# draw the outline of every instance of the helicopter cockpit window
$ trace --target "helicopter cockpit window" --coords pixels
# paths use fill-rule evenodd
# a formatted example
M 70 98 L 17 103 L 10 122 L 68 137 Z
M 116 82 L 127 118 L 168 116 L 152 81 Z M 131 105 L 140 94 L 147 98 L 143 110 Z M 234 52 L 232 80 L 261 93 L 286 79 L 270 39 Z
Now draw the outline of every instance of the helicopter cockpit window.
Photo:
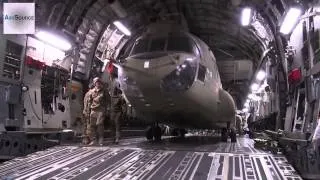
M 149 52 L 158 51 L 163 51 L 165 47 L 166 39 L 167 38 L 155 38 L 154 40 L 153 38 L 150 46 Z
M 168 42 L 167 51 L 181 51 L 196 54 L 198 54 L 195 43 L 194 44 L 193 40 L 188 37 L 180 36 L 182 37 L 177 36 L 173 36 L 168 38 Z
M 206 71 L 207 71 L 205 66 L 204 66 L 201 64 L 199 64 L 198 76 L 198 80 L 202 81 L 203 83 L 205 81 Z
M 148 52 L 148 49 L 149 39 L 141 39 L 137 41 L 135 42 L 137 43 L 135 43 L 131 54 L 134 55 L 132 54 L 136 54 Z

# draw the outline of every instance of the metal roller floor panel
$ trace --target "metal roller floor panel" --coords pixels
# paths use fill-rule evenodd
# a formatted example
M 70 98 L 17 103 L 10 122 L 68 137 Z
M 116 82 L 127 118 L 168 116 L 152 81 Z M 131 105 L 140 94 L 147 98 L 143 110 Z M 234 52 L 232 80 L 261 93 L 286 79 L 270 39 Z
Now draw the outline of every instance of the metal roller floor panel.
M 171 138 L 167 138 L 159 143 L 146 142 L 143 138 L 134 138 L 122 140 L 119 145 L 112 145 L 111 142 L 106 141 L 104 146 L 88 147 L 77 145 L 66 145 L 53 147 L 46 150 L 37 152 L 24 157 L 14 159 L 0 164 L 0 179 L 44 179 L 48 180 L 79 179 L 91 180 L 102 179 L 108 180 L 111 179 L 119 180 L 126 179 L 130 180 L 139 179 L 153 180 L 164 179 L 175 180 L 184 179 L 237 180 L 270 180 L 298 180 L 302 179 L 288 162 L 283 155 L 275 155 L 265 152 L 253 148 L 253 141 L 246 138 L 239 138 L 237 143 L 226 142 L 226 143 L 218 142 L 214 139 L 207 137 L 188 137 L 182 140 Z

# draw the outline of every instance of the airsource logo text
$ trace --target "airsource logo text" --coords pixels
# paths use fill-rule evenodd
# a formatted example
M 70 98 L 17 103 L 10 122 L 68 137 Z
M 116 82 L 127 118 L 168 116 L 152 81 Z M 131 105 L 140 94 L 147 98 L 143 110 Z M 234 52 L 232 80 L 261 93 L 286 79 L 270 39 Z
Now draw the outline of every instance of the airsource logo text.
M 4 3 L 3 10 L 3 30 L 4 34 L 34 34 L 35 32 L 35 4 L 33 3 Z
M 4 20 L 13 20 L 20 21 L 27 20 L 31 20 L 31 21 L 35 19 L 34 16 L 27 16 L 15 15 L 9 16 L 11 15 L 4 15 Z

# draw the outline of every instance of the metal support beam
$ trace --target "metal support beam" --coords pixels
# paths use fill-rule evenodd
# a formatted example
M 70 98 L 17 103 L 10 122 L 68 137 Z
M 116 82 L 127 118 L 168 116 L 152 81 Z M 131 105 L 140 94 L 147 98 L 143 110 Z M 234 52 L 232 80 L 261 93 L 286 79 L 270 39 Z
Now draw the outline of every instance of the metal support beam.
M 279 68 L 276 69 L 278 69 L 278 73 L 277 86 L 276 93 L 278 93 L 278 98 L 277 103 L 279 108 L 278 109 L 276 124 L 276 130 L 279 129 L 283 129 L 284 127 L 285 122 L 283 122 L 286 114 L 286 98 L 281 98 L 287 96 L 288 89 L 289 89 L 288 85 L 287 68 L 287 60 L 285 57 L 285 51 L 281 37 L 281 36 L 278 32 L 275 37 L 275 41 L 277 49 L 278 57 L 279 57 L 276 63 Z M 282 88 L 286 88 L 284 92 L 283 93 Z M 281 87 L 281 86 L 285 86 L 286 87 Z

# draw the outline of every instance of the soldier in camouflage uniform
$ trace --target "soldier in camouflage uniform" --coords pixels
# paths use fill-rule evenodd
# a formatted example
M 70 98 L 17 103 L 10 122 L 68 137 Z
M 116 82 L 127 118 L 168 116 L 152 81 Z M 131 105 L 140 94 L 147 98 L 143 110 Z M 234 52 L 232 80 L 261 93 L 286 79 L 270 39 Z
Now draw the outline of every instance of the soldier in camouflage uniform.
M 89 100 L 90 106 L 90 118 L 88 125 L 88 129 L 87 133 L 90 141 L 90 145 L 94 145 L 98 143 L 98 142 L 101 146 L 103 142 L 104 128 L 104 120 L 106 115 L 107 109 L 110 99 L 109 95 L 105 90 L 103 84 L 99 78 L 94 78 L 93 83 L 95 87 L 90 92 Z M 97 136 L 98 138 L 99 142 L 97 140 Z
M 117 75 L 115 74 L 111 74 L 110 77 L 111 85 L 110 89 L 111 103 L 111 107 L 110 109 L 111 113 L 110 117 L 111 123 L 110 123 L 112 127 L 111 128 L 112 133 L 114 138 L 114 143 L 119 143 L 120 133 L 120 121 L 122 110 L 122 106 L 124 102 L 124 100 L 122 96 L 122 92 L 120 89 L 120 85 L 117 79 Z
M 90 115 L 90 106 L 91 106 L 89 102 L 89 99 L 92 88 L 92 84 L 90 87 L 89 85 L 89 89 L 87 93 L 85 94 L 84 99 L 83 117 L 83 144 L 87 144 L 89 143 L 89 139 L 87 133 L 88 126 Z

